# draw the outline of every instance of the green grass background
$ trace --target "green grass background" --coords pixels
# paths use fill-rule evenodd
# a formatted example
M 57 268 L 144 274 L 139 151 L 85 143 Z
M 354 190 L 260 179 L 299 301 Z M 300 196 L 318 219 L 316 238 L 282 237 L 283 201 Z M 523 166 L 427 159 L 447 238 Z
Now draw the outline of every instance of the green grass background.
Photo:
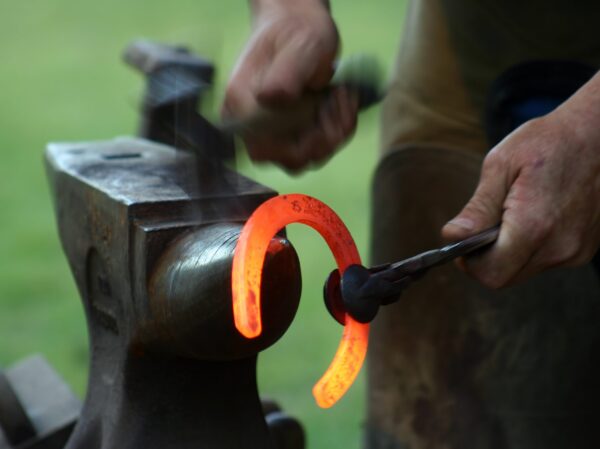
M 120 52 L 130 40 L 140 37 L 187 45 L 216 62 L 219 71 L 212 108 L 217 111 L 225 81 L 249 33 L 248 12 L 245 0 L 127 0 L 63 0 L 0 1 L 0 238 L 0 365 L 5 366 L 35 351 L 44 354 L 80 395 L 84 395 L 87 375 L 87 335 L 79 299 L 57 238 L 52 207 L 42 163 L 42 153 L 47 142 L 105 139 L 134 133 L 137 121 L 136 104 L 142 89 L 142 79 L 120 62 Z M 332 358 L 342 329 L 330 319 L 321 302 L 322 281 L 334 265 L 327 249 L 315 232 L 296 224 L 289 228 L 289 236 L 300 254 L 303 276 L 303 295 L 298 316 L 282 340 L 259 357 L 260 392 L 278 399 L 288 412 L 300 418 L 308 433 L 309 449 L 359 448 L 364 411 L 364 373 L 348 394 L 333 409 L 321 410 L 314 403 L 310 389 Z M 299 192 L 316 196 L 333 207 L 345 221 L 355 237 L 363 258 L 368 258 L 369 187 L 376 160 L 379 110 L 375 108 L 362 116 L 355 139 L 324 168 L 291 178 L 274 167 L 254 166 L 242 158 L 239 164 L 244 173 L 282 193 Z M 332 8 L 342 36 L 344 54 L 366 52 L 376 55 L 388 71 L 392 63 L 404 14 L 405 0 L 352 1 L 332 0 Z

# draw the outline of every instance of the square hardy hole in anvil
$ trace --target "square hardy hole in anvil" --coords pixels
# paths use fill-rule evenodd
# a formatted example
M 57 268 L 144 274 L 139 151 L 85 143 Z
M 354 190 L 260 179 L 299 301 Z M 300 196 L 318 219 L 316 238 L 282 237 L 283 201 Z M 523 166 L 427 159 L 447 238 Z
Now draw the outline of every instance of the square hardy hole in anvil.
M 125 137 L 106 141 L 78 143 L 50 143 L 47 150 L 47 162 L 49 175 L 52 180 L 58 175 L 67 174 L 87 189 L 101 193 L 118 203 L 129 208 L 137 219 L 158 219 L 165 207 L 169 219 L 187 215 L 192 211 L 212 219 L 221 218 L 245 219 L 248 213 L 267 198 L 275 195 L 275 191 L 250 180 L 222 165 L 218 169 L 218 173 L 207 172 L 206 167 L 210 165 L 189 152 L 179 150 L 142 139 Z M 224 204 L 206 207 L 207 202 Z M 236 208 L 226 207 L 227 203 L 236 203 Z M 234 217 L 226 217 L 233 212 Z
M 103 158 L 108 160 L 121 159 L 133 159 L 142 157 L 141 153 L 133 152 L 129 153 L 122 153 L 110 154 L 106 154 L 102 156 Z

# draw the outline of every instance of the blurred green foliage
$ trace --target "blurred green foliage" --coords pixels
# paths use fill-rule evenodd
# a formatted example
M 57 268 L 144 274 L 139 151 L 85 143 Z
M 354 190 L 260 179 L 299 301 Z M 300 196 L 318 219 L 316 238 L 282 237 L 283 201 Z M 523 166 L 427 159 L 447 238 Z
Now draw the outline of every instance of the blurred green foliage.
M 0 19 L 0 149 L 0 208 L 2 216 L 0 243 L 0 365 L 7 365 L 35 351 L 44 354 L 80 395 L 84 395 L 87 372 L 87 339 L 84 318 L 74 284 L 57 238 L 52 208 L 41 156 L 47 142 L 96 140 L 134 133 L 137 120 L 137 102 L 143 87 L 142 79 L 120 62 L 121 51 L 130 40 L 140 37 L 187 45 L 216 62 L 219 76 L 209 114 L 216 116 L 226 79 L 249 33 L 248 11 L 244 0 L 117 1 L 66 0 L 15 2 L 2 0 Z M 344 399 L 331 410 L 319 410 L 311 396 L 311 386 L 330 362 L 342 329 L 330 319 L 321 302 L 322 282 L 334 265 L 327 249 L 315 232 L 297 225 L 289 227 L 289 236 L 300 254 L 303 273 L 303 297 L 297 318 L 282 340 L 259 357 L 260 392 L 280 400 L 287 411 L 299 417 L 308 429 L 309 449 L 358 448 L 364 410 L 364 374 Z M 358 131 L 351 144 L 321 169 L 293 178 L 273 167 L 256 167 L 242 157 L 238 164 L 244 173 L 282 192 L 300 192 L 316 196 L 333 207 L 345 221 L 355 237 L 364 259 L 368 258 L 369 185 L 377 154 L 378 114 L 377 107 L 361 117 Z M 331 1 L 342 37 L 344 54 L 363 52 L 374 54 L 388 71 L 392 63 L 404 13 L 404 0 L 381 0 L 374 2 Z

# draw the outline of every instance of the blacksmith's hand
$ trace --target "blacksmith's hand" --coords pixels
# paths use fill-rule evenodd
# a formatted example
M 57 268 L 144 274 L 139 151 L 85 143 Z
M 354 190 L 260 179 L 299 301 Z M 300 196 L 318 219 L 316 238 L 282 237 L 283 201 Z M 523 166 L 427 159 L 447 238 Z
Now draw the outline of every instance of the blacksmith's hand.
M 552 267 L 580 265 L 589 262 L 600 246 L 600 74 L 596 76 L 553 112 L 543 117 L 526 122 L 503 140 L 485 158 L 478 187 L 471 199 L 461 212 L 442 229 L 443 236 L 449 240 L 461 239 L 501 222 L 501 231 L 495 246 L 478 256 L 462 260 L 459 264 L 464 270 L 488 287 L 498 288 L 516 283 Z
M 275 108 L 283 114 L 287 106 L 292 107 L 307 91 L 318 91 L 328 85 L 333 73 L 333 63 L 338 50 L 339 37 L 326 0 L 252 0 L 253 26 L 252 34 L 230 78 L 223 107 L 223 119 L 242 119 L 253 116 L 259 108 Z M 323 164 L 352 134 L 356 125 L 358 105 L 357 100 L 344 89 L 340 87 L 319 104 L 317 119 L 300 132 L 296 131 L 293 135 L 274 135 L 268 132 L 244 136 L 248 152 L 252 160 L 274 162 L 292 173 L 298 172 L 312 165 Z

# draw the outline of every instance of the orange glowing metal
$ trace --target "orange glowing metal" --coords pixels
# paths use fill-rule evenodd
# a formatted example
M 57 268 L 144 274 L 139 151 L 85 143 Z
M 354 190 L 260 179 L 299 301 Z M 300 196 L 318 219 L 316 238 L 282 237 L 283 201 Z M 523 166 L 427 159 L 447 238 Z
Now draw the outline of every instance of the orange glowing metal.
M 232 270 L 232 291 L 235 326 L 246 338 L 254 338 L 260 335 L 262 330 L 260 307 L 261 278 L 264 259 L 270 241 L 277 232 L 289 224 L 297 222 L 311 226 L 323 237 L 334 255 L 338 268 L 342 273 L 350 264 L 360 264 L 360 257 L 351 235 L 341 220 L 328 206 L 316 199 L 302 194 L 289 194 L 272 198 L 261 205 L 253 214 L 244 227 L 236 247 Z M 331 407 L 344 394 L 354 381 L 364 361 L 368 344 L 369 325 L 355 322 L 350 316 L 346 314 L 344 330 L 340 344 L 331 365 L 313 389 L 313 394 L 319 406 L 326 408 Z

